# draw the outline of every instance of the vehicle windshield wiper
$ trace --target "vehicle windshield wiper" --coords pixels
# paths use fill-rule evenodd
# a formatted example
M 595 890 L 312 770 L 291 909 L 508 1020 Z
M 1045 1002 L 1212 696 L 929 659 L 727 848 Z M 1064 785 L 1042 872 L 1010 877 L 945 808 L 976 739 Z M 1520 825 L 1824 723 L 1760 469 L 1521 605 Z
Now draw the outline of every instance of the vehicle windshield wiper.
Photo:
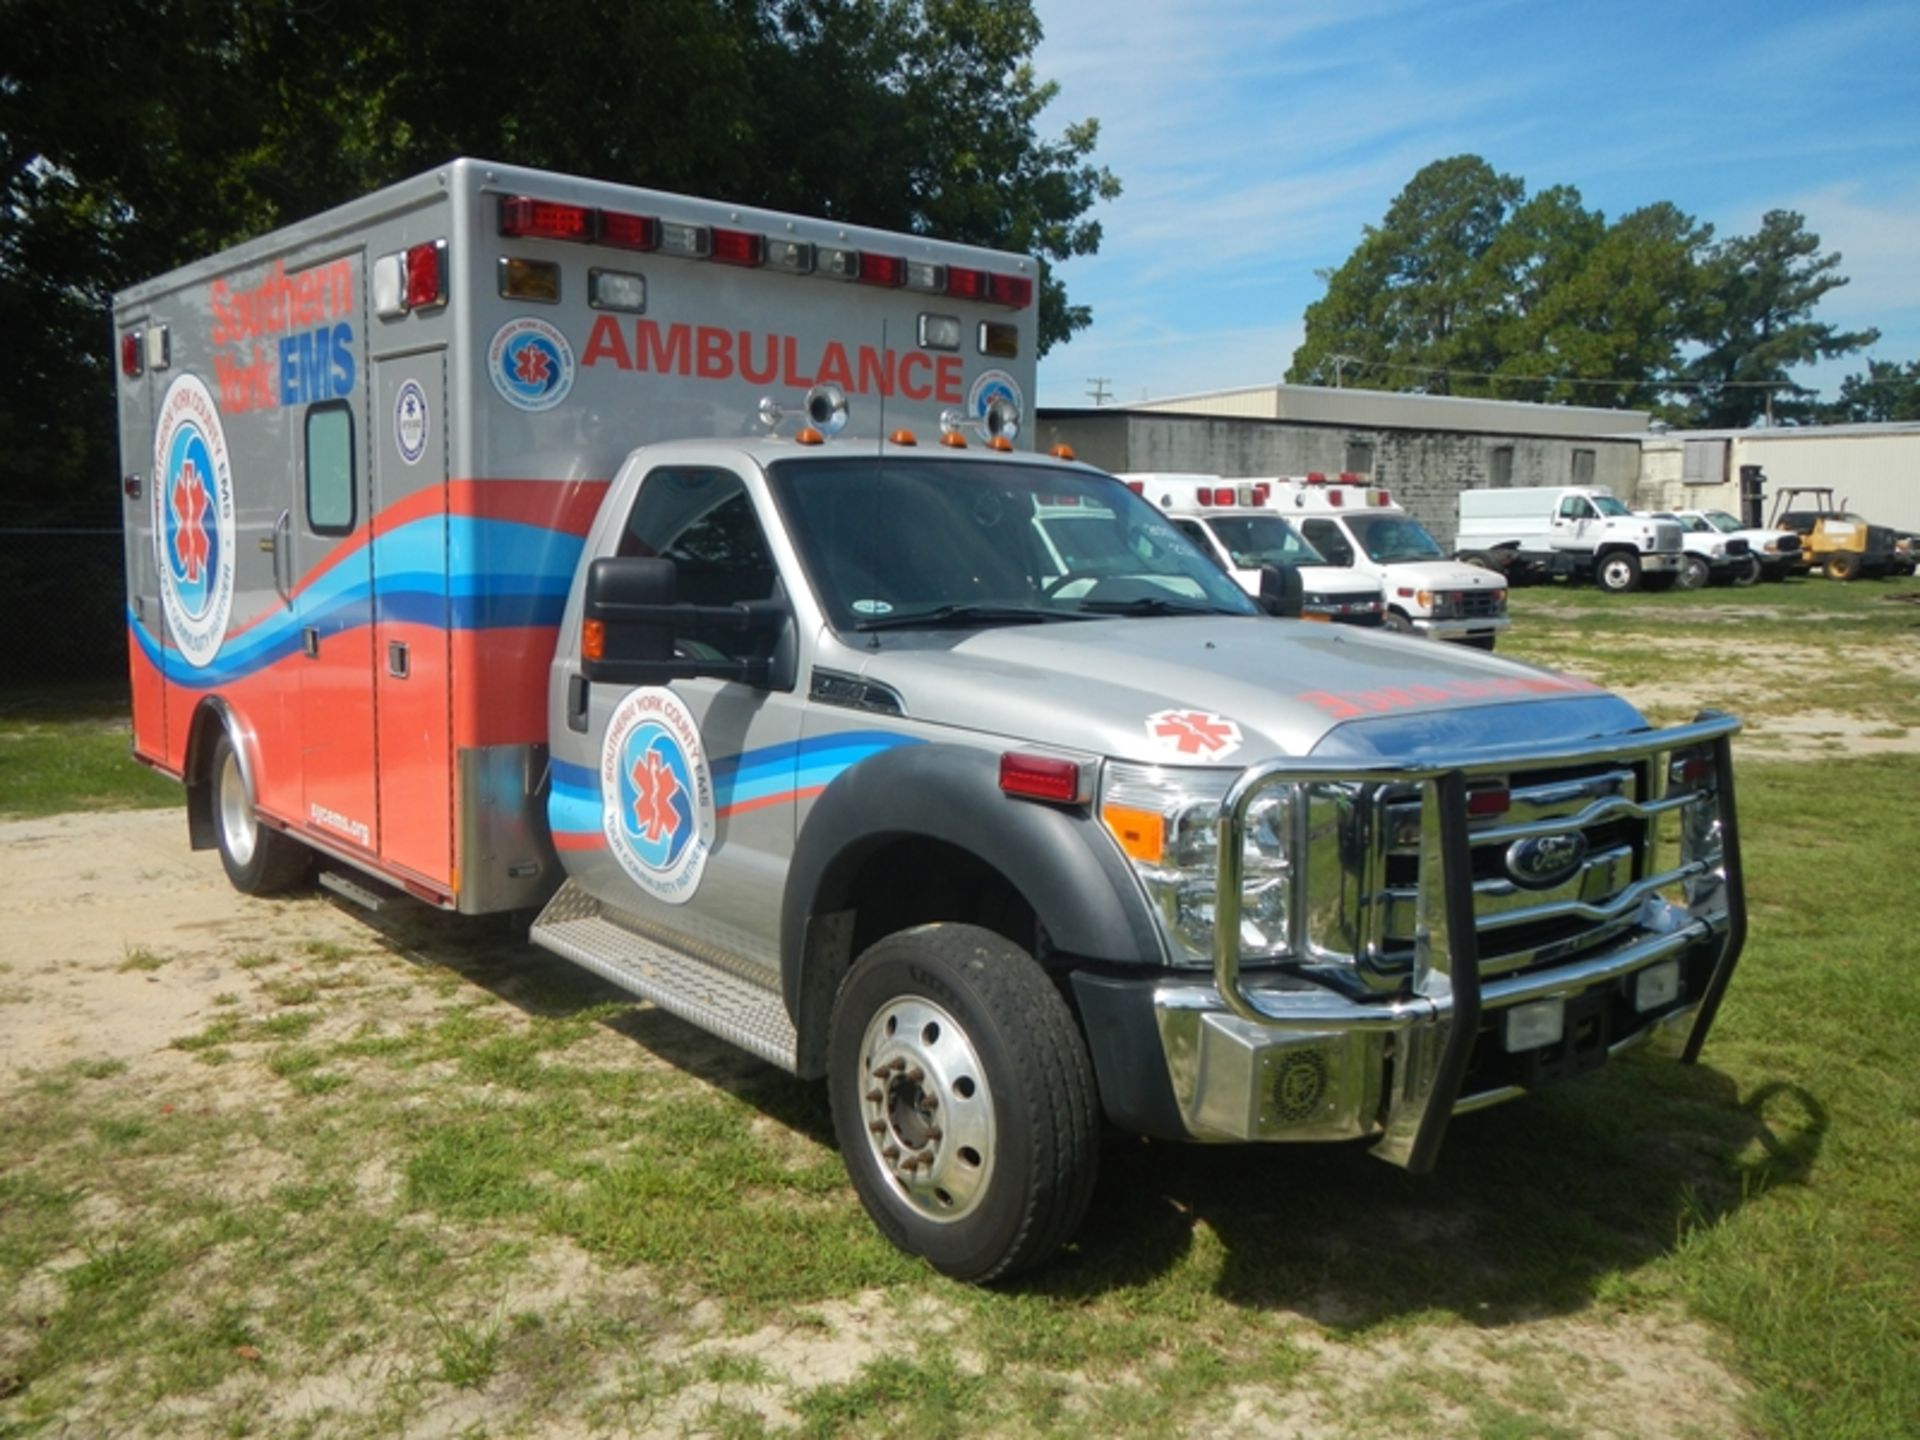
M 852 628 L 861 632 L 897 629 L 958 627 L 981 625 L 1044 623 L 1085 618 L 1075 613 L 1021 606 L 974 603 L 951 603 L 927 610 L 861 620 Z
M 1127 600 L 1092 600 L 1080 602 L 1082 613 L 1127 616 L 1196 615 L 1204 614 L 1222 615 L 1239 613 L 1206 603 L 1154 597 L 1139 597 Z

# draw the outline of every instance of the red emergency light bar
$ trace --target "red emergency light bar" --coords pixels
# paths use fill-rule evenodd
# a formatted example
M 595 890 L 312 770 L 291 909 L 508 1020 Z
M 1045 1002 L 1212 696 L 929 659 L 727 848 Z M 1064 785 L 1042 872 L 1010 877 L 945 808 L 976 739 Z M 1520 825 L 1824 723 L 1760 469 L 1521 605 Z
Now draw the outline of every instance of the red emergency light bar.
M 500 234 L 510 238 L 536 238 L 566 241 L 591 241 L 596 237 L 595 212 L 589 207 L 538 200 L 528 197 L 503 197 L 500 209 Z
M 446 246 L 443 240 L 414 245 L 406 251 L 404 261 L 406 306 L 410 312 L 442 305 L 447 301 Z
M 862 283 L 879 286 L 898 287 L 905 285 L 907 277 L 907 261 L 902 257 L 883 255 L 864 251 L 859 253 L 857 279 Z
M 1305 483 L 1309 485 L 1325 485 L 1327 482 L 1325 474 L 1321 472 L 1309 472 L 1305 477 Z
M 710 232 L 710 258 L 719 263 L 747 267 L 759 267 L 765 262 L 765 238 L 757 233 L 713 227 Z
M 136 331 L 126 333 L 121 337 L 120 348 L 120 366 L 124 375 L 130 379 L 139 377 L 143 370 L 142 341 L 140 333 Z
M 1271 493 L 1269 485 L 1262 483 L 1251 486 L 1251 498 L 1250 503 L 1255 506 L 1265 506 L 1268 502 Z
M 1364 486 L 1366 481 L 1364 476 L 1356 472 L 1342 472 L 1339 477 L 1339 483 L 1351 486 Z
M 651 251 L 658 246 L 658 224 L 653 218 L 612 211 L 602 210 L 598 212 L 599 242 L 615 247 L 638 251 Z
M 1033 302 L 1033 282 L 1025 277 L 996 273 L 990 276 L 990 297 L 994 303 L 1015 309 L 1025 309 Z
M 1197 501 L 1201 506 L 1233 507 L 1237 499 L 1234 490 L 1229 487 L 1208 488 L 1204 487 L 1198 489 L 1196 495 Z

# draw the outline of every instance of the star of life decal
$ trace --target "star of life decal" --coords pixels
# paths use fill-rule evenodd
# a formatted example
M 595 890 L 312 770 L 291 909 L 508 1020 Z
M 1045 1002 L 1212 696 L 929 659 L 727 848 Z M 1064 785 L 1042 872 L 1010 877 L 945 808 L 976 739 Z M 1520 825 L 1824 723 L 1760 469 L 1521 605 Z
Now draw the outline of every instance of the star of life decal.
M 671 689 L 654 687 L 634 690 L 622 698 L 608 721 L 601 752 L 602 830 L 611 853 L 628 877 L 651 897 L 668 904 L 682 904 L 692 898 L 699 886 L 715 835 L 714 788 L 697 721 L 683 701 Z
M 174 651 L 190 666 L 201 669 L 212 663 L 224 643 L 234 601 L 237 556 L 235 498 L 231 462 L 220 414 L 213 395 L 198 377 L 186 372 L 174 378 L 159 406 L 154 435 L 152 500 L 149 515 L 162 612 Z
M 1242 744 L 1242 731 L 1234 721 L 1213 713 L 1188 709 L 1168 709 L 1153 713 L 1146 719 L 1146 731 L 1152 746 L 1167 756 L 1200 761 L 1224 759 L 1236 752 Z

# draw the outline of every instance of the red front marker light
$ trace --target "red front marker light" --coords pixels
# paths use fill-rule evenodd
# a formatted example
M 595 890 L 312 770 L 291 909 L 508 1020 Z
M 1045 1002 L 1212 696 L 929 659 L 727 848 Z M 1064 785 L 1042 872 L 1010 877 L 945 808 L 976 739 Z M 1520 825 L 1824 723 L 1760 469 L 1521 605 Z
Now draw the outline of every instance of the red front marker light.
M 599 242 L 609 246 L 637 251 L 652 251 L 659 243 L 658 226 L 653 218 L 601 209 L 598 213 Z
M 501 200 L 500 235 L 512 238 L 536 238 L 567 241 L 591 241 L 594 237 L 594 211 L 587 207 L 538 200 L 527 197 L 508 197 Z
M 444 304 L 447 298 L 446 277 L 446 241 L 433 241 L 410 247 L 405 253 L 405 289 L 407 310 L 415 311 Z
M 127 332 L 121 337 L 120 348 L 120 367 L 127 378 L 138 378 L 143 370 L 143 348 L 140 332 Z
M 1468 792 L 1467 811 L 1469 818 L 1477 818 L 1503 815 L 1510 809 L 1511 797 L 1509 789 L 1501 786 L 1475 789 Z
M 1082 769 L 1078 762 L 1061 758 L 1006 752 L 1000 757 L 999 784 L 1004 794 L 1062 804 L 1072 804 L 1081 801 Z

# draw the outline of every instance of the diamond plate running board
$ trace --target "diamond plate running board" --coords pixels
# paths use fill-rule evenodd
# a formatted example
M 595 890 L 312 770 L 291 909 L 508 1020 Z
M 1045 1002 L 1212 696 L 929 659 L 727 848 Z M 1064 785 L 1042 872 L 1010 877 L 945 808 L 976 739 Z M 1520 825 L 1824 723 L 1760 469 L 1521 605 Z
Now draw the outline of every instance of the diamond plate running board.
M 530 929 L 533 942 L 595 973 L 619 987 L 790 1072 L 797 1072 L 797 1036 L 778 991 L 721 965 L 660 944 L 616 922 L 601 904 L 570 879 L 553 897 Z

